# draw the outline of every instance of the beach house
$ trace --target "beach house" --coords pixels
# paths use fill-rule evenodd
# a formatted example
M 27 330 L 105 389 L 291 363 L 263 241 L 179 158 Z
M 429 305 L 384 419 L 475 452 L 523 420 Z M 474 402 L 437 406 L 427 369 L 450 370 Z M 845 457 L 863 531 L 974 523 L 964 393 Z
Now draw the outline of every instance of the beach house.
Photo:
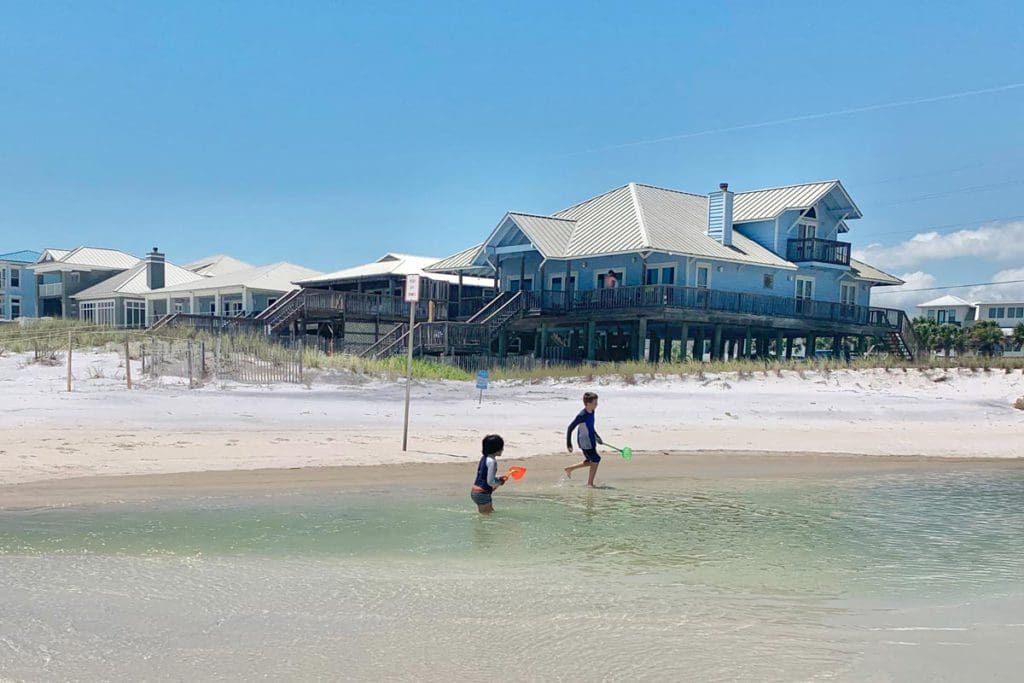
M 77 304 L 79 319 L 100 325 L 134 328 L 146 327 L 146 295 L 169 287 L 205 280 L 204 276 L 185 268 L 167 262 L 164 254 L 155 247 L 134 266 L 70 296 Z
M 77 302 L 72 296 L 138 265 L 141 259 L 119 250 L 81 246 L 72 250 L 46 249 L 29 269 L 33 270 L 38 303 L 37 315 L 41 316 L 60 317 L 75 319 L 79 317 Z
M 951 295 L 946 295 L 917 305 L 918 313 L 930 321 L 940 324 L 952 324 L 958 326 L 968 325 L 974 322 L 977 305 L 961 298 Z
M 875 337 L 884 338 L 894 354 L 913 358 L 917 344 L 905 312 L 870 306 L 872 288 L 902 284 L 901 280 L 851 257 L 851 243 L 842 239 L 862 214 L 839 180 L 832 180 L 734 193 L 725 182 L 708 194 L 696 194 L 632 182 L 549 215 L 507 212 L 481 244 L 427 267 L 427 271 L 495 277 L 500 294 L 475 318 L 462 324 L 426 324 L 412 333 L 413 345 L 423 352 L 459 352 L 459 346 L 498 354 L 531 353 L 544 358 L 625 360 L 630 359 L 706 358 L 792 356 L 798 339 L 802 348 L 815 349 L 821 339 L 834 350 Z
M 183 282 L 167 283 L 164 287 L 145 292 L 142 296 L 145 301 L 145 314 L 148 326 L 163 318 L 177 314 L 181 322 L 189 322 L 195 325 L 211 322 L 219 318 L 253 318 L 290 292 L 299 288 L 294 282 L 321 275 L 318 271 L 285 262 L 279 262 L 259 267 L 248 267 L 236 270 L 233 265 L 224 266 L 218 274 Z M 208 265 L 205 269 L 209 272 L 209 259 L 196 263 Z
M 24 317 L 28 318 L 37 316 L 37 296 L 34 276 L 30 268 L 40 256 L 39 252 L 27 250 L 0 254 L 0 320 L 9 321 Z

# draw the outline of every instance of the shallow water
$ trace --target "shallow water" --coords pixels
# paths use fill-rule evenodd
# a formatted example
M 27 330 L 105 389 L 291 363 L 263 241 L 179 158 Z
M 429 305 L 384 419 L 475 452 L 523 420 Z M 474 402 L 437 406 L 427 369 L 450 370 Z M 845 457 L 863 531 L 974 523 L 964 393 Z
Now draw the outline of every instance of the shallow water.
M 266 678 L 430 679 L 503 677 L 507 679 L 866 680 L 934 680 L 1014 673 L 1024 632 L 1024 469 L 969 470 L 800 479 L 629 482 L 590 492 L 562 482 L 523 481 L 496 495 L 496 515 L 479 517 L 464 491 L 408 490 L 373 493 L 301 493 L 51 509 L 0 513 L 0 675 L 31 679 L 241 679 Z

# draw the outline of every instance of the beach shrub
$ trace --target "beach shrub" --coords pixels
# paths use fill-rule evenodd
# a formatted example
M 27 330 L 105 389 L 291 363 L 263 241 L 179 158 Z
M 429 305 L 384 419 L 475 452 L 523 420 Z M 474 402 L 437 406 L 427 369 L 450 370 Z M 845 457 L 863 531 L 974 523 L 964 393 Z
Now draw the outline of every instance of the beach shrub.
M 1024 411 L 1024 396 L 1022 396 L 1015 401 L 1014 406 L 1016 409 Z

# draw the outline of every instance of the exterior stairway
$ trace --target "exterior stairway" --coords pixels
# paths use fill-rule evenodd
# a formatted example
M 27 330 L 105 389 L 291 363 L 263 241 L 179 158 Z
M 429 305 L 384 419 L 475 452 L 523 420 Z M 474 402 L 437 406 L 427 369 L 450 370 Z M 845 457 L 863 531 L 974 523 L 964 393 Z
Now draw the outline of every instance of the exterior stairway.
M 293 322 L 301 316 L 305 307 L 305 300 L 302 289 L 297 289 L 290 292 L 256 316 L 255 320 L 266 326 L 267 333 L 272 334 Z

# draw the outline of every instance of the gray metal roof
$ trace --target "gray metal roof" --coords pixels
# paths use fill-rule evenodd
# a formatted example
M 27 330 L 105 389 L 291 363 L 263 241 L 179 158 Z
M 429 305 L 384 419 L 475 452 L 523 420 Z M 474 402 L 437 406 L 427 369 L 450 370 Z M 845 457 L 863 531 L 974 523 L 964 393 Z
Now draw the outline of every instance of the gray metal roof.
M 542 253 L 549 254 L 565 253 L 576 226 L 574 221 L 561 218 L 541 216 L 514 212 L 510 212 L 506 217 L 513 221 Z
M 483 244 L 477 244 L 438 261 L 423 270 L 430 272 L 448 272 L 471 271 L 480 269 L 481 268 L 473 263 L 481 253 L 483 248 Z
M 168 286 L 154 292 L 148 296 L 158 296 L 168 293 L 197 294 L 195 295 L 211 294 L 220 289 L 236 289 L 244 287 L 255 290 L 278 292 L 285 292 L 298 288 L 293 283 L 300 280 L 322 276 L 321 272 L 285 262 L 271 264 L 199 279 L 188 283 Z
M 108 270 L 127 270 L 137 264 L 141 260 L 136 257 L 118 250 L 83 246 L 65 253 L 51 249 L 46 250 L 41 258 L 34 268 L 37 272 L 43 272 L 57 270 L 93 269 Z M 41 261 L 48 256 L 52 257 L 52 260 Z
M 147 282 L 147 263 L 142 261 L 132 268 L 109 278 L 72 296 L 75 300 L 91 300 L 137 296 L 156 291 L 149 288 Z M 200 275 L 171 263 L 165 263 L 165 288 L 206 279 Z
M 850 265 L 853 275 L 858 278 L 868 280 L 884 286 L 906 284 L 903 280 L 888 274 L 863 262 L 851 258 Z
M 772 220 L 788 209 L 806 209 L 814 205 L 835 190 L 839 190 L 842 201 L 825 208 L 836 209 L 850 208 L 850 218 L 861 218 L 860 212 L 838 180 L 795 185 L 736 193 L 734 199 L 733 217 L 734 223 L 767 220 Z
M 226 255 L 213 255 L 194 261 L 181 267 L 204 276 L 211 277 L 241 270 L 253 268 L 252 264 L 247 263 Z

